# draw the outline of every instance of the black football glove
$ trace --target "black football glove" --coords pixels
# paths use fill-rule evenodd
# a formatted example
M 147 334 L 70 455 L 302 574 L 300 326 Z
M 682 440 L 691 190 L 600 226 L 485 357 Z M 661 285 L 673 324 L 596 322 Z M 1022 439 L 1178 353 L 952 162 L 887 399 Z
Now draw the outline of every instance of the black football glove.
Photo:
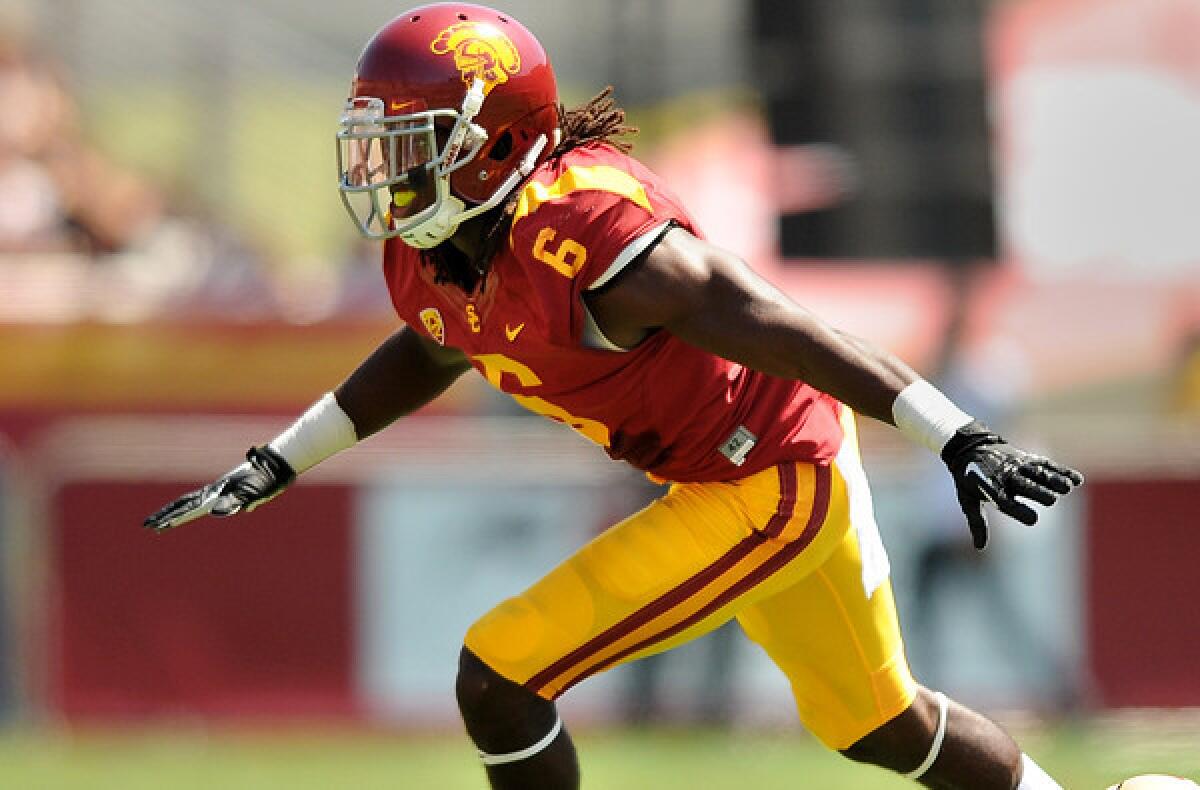
M 959 503 L 966 517 L 976 548 L 982 550 L 988 542 L 988 525 L 982 506 L 984 502 L 991 502 L 1003 513 L 1027 525 L 1035 525 L 1038 516 L 1036 511 L 1018 497 L 1048 506 L 1083 482 L 1083 477 L 1079 472 L 1012 445 L 977 420 L 960 428 L 940 452 L 953 477 Z
M 245 461 L 214 482 L 180 497 L 144 520 L 143 526 L 161 532 L 188 522 L 205 515 L 228 516 L 244 511 L 248 512 L 278 495 L 295 479 L 296 473 L 284 458 L 269 446 L 249 448 Z

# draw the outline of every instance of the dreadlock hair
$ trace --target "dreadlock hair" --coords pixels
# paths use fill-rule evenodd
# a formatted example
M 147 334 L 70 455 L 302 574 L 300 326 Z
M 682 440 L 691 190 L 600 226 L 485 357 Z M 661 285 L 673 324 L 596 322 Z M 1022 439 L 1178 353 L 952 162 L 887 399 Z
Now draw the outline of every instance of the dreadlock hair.
M 613 87 L 609 86 L 585 103 L 567 111 L 560 103 L 558 108 L 562 138 L 550 156 L 558 157 L 577 147 L 596 142 L 606 143 L 625 153 L 629 153 L 633 146 L 630 141 L 614 139 L 623 136 L 636 134 L 638 129 L 625 123 L 627 114 L 613 99 Z
M 638 128 L 627 124 L 625 110 L 618 106 L 613 96 L 614 87 L 608 86 L 598 94 L 583 104 L 567 109 L 560 103 L 557 108 L 562 136 L 548 158 L 555 159 L 574 149 L 593 144 L 607 144 L 624 153 L 629 153 L 633 146 L 631 141 L 616 139 L 624 136 L 637 134 Z M 486 278 L 488 263 L 495 254 L 508 233 L 520 191 L 515 191 L 504 204 L 483 215 L 482 220 L 489 223 L 478 257 L 473 261 L 448 242 L 420 252 L 422 264 L 434 268 L 436 284 L 451 283 L 470 293 Z

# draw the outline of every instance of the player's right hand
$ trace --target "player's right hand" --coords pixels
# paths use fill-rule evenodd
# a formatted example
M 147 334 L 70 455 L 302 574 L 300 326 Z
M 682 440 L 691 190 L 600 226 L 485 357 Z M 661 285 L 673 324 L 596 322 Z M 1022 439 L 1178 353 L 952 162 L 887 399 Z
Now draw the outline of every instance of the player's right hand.
M 295 479 L 296 473 L 283 457 L 269 446 L 249 448 L 245 461 L 212 483 L 184 495 L 165 506 L 144 520 L 144 527 L 160 532 L 191 521 L 204 515 L 229 516 L 243 511 L 248 512 L 278 495 Z

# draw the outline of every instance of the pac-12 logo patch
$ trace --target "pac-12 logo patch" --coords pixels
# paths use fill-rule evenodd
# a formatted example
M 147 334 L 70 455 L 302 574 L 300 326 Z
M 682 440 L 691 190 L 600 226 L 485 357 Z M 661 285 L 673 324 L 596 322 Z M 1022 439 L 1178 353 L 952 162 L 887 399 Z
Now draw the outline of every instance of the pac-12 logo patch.
M 437 343 L 444 345 L 445 341 L 445 330 L 442 318 L 438 309 L 434 308 L 426 308 L 420 311 L 419 316 L 424 327 Z
M 471 86 L 476 78 L 485 82 L 484 92 L 486 96 L 496 85 L 506 83 L 511 75 L 517 75 L 521 66 L 520 53 L 510 39 L 499 29 L 491 24 L 472 21 L 463 21 L 454 24 L 443 30 L 431 44 L 431 51 L 437 55 L 452 54 L 465 84 Z

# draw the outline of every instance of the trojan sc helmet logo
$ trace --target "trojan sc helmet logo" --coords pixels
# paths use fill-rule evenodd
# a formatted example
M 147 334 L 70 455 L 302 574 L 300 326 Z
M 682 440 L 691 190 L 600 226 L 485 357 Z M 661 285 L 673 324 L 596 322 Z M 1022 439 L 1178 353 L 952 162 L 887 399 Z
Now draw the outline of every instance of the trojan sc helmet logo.
M 420 311 L 419 316 L 422 323 L 425 328 L 437 343 L 444 345 L 445 341 L 445 330 L 442 318 L 437 308 L 425 308 Z
M 497 85 L 507 82 L 510 75 L 518 74 L 521 64 L 520 53 L 512 42 L 501 30 L 490 24 L 471 21 L 463 21 L 454 24 L 442 31 L 431 44 L 431 49 L 436 55 L 452 54 L 465 84 L 471 86 L 476 78 L 485 82 L 485 96 Z

